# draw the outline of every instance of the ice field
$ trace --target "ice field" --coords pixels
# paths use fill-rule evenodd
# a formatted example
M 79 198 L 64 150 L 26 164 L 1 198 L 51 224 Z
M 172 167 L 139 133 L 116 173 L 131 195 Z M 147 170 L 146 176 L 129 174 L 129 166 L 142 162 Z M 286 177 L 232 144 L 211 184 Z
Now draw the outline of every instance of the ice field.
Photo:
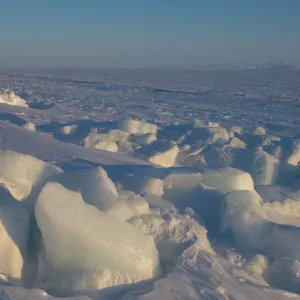
M 0 70 L 0 299 L 11 300 L 68 299 L 165 300 L 228 299 L 232 300 L 253 299 L 300 299 L 300 70 L 271 69 L 194 71 L 174 70 L 62 69 Z

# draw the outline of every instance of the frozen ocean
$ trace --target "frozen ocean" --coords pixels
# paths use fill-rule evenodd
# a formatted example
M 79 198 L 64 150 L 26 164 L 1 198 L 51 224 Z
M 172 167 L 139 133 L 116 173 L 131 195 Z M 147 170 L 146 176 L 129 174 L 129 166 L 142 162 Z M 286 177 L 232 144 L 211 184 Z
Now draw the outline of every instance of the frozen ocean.
M 240 70 L 54 69 L 0 69 L 0 300 L 74 299 L 136 300 L 257 299 L 300 299 L 300 69 L 270 68 Z

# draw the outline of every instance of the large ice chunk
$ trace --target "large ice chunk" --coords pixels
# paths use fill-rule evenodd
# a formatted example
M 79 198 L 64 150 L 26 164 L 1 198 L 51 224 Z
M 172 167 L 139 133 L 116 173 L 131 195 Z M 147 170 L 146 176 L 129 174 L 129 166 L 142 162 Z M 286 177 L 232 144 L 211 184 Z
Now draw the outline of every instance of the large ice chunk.
M 48 282 L 60 283 L 70 279 L 74 285 L 80 286 L 80 282 L 74 283 L 74 278 L 80 280 L 87 275 L 96 276 L 100 281 L 106 271 L 119 277 L 121 281 L 125 276 L 133 282 L 154 277 L 158 269 L 159 262 L 158 255 L 153 238 L 143 234 L 129 224 L 107 215 L 102 212 L 95 207 L 87 204 L 82 199 L 80 194 L 69 190 L 57 183 L 49 182 L 42 190 L 35 207 L 35 216 L 44 241 L 48 273 L 47 278 Z M 105 287 L 96 280 L 94 288 Z M 118 284 L 118 278 L 114 278 L 113 283 Z
M 246 145 L 243 141 L 236 137 L 233 137 L 229 142 L 227 146 L 232 148 L 245 149 L 246 149 Z
M 19 106 L 28 107 L 25 100 L 16 95 L 13 91 L 3 90 L 1 90 L 0 93 L 0 104 L 2 103 L 6 104 Z
M 112 129 L 108 131 L 107 135 L 111 140 L 116 142 L 119 141 L 127 141 L 129 139 L 130 135 L 128 133 L 121 130 L 113 129 Z
M 118 147 L 116 143 L 109 137 L 105 134 L 100 134 L 91 132 L 88 135 L 84 140 L 84 146 L 87 148 L 92 148 L 99 149 L 112 152 L 118 152 Z
M 27 211 L 13 203 L 5 203 L 1 198 L 0 209 L 0 274 L 4 274 L 6 276 L 11 279 L 17 280 L 21 280 L 23 272 L 24 265 L 27 255 L 27 249 L 29 230 L 29 217 Z
M 279 160 L 275 157 L 263 151 L 261 151 L 255 156 L 253 164 L 253 171 L 251 172 L 255 185 L 270 185 L 275 183 L 277 179 L 277 173 L 279 165 Z
M 223 219 L 221 225 L 220 231 L 222 232 L 231 227 L 231 217 L 237 212 L 241 211 L 254 212 L 258 212 L 260 209 L 263 201 L 259 195 L 259 194 L 254 191 L 243 190 L 241 191 L 235 191 L 228 193 L 225 197 L 224 202 L 224 206 Z
M 36 130 L 35 124 L 31 122 L 26 122 L 28 123 L 25 123 L 22 127 L 27 130 L 35 132 Z
M 292 166 L 298 166 L 300 161 L 300 141 L 296 141 L 294 142 L 293 142 L 290 156 L 287 159 L 287 163 Z
M 82 195 L 83 198 L 86 203 L 93 205 L 104 212 L 117 218 L 122 220 L 126 220 L 132 216 L 133 212 L 121 198 L 119 198 L 115 185 L 109 177 L 104 169 L 100 167 L 89 169 L 63 173 L 56 176 L 52 178 L 52 181 L 56 181 L 68 189 L 75 191 L 79 191 Z
M 124 178 L 122 182 L 123 188 L 127 190 L 131 190 L 138 194 L 151 193 L 160 196 L 162 196 L 164 192 L 163 189 L 163 183 L 164 185 L 163 179 L 150 177 L 143 174 L 127 174 Z
M 143 159 L 149 160 L 151 162 L 158 165 L 166 167 L 170 167 L 174 165 L 179 152 L 179 150 L 178 146 L 174 143 L 170 141 L 164 140 L 157 140 L 148 145 L 145 146 L 136 152 L 137 156 Z
M 175 202 L 179 200 L 184 201 L 185 201 L 186 196 L 188 195 L 202 184 L 201 183 L 202 178 L 201 173 L 191 172 L 181 172 L 179 173 L 173 173 L 167 176 L 164 181 L 164 197 L 166 200 L 175 201 Z
M 135 193 L 131 191 L 121 190 L 119 193 L 120 196 L 123 200 L 125 202 L 135 215 L 140 215 L 150 213 L 149 205 L 147 201 L 142 197 L 140 195 L 136 195 Z
M 156 134 L 158 129 L 158 128 L 156 125 L 147 123 L 141 121 L 130 119 L 123 119 L 118 122 L 118 128 L 121 130 L 131 134 L 145 134 L 149 133 Z
M 202 182 L 207 185 L 215 188 L 221 192 L 221 193 L 225 194 L 232 191 L 244 190 L 248 190 L 253 191 L 254 189 L 254 184 L 251 176 L 249 173 L 236 169 L 228 167 L 223 167 L 225 168 L 221 168 L 213 170 L 208 170 L 202 174 Z
M 272 259 L 280 259 L 284 257 L 289 257 L 293 259 L 300 259 L 300 237 L 299 220 L 297 220 L 295 226 L 281 222 L 279 215 L 278 224 L 276 219 L 270 220 L 267 217 L 256 212 L 244 211 L 240 211 L 233 214 L 231 218 L 231 222 L 234 235 L 238 243 L 252 251 L 261 253 Z
M 43 184 L 51 176 L 62 172 L 60 168 L 48 163 L 46 163 L 34 157 L 27 155 L 8 150 L 0 150 L 0 182 L 12 195 L 15 199 L 19 200 L 23 200 L 27 198 L 31 192 L 33 188 L 37 187 Z
M 77 129 L 78 131 L 78 125 L 76 124 L 72 124 L 70 125 L 66 125 L 60 128 L 60 132 L 61 134 L 70 135 L 76 132 Z

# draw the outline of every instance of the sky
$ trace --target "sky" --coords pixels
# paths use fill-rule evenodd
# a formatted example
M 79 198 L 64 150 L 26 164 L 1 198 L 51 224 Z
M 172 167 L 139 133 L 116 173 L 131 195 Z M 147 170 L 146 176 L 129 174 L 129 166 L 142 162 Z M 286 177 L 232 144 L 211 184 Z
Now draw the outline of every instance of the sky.
M 273 61 L 300 61 L 300 0 L 50 0 L 0 0 L 0 66 L 5 67 L 145 67 L 179 66 L 192 67 L 202 65 L 217 65 L 238 64 L 242 65 L 257 64 Z

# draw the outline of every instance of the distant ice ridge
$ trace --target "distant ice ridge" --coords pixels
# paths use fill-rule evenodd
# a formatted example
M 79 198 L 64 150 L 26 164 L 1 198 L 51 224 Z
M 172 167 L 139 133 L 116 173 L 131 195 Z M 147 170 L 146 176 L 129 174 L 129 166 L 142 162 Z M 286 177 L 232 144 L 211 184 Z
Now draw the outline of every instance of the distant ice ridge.
M 25 100 L 16 95 L 13 91 L 5 90 L 0 90 L 0 103 L 6 104 L 19 106 L 28 107 L 28 106 Z

